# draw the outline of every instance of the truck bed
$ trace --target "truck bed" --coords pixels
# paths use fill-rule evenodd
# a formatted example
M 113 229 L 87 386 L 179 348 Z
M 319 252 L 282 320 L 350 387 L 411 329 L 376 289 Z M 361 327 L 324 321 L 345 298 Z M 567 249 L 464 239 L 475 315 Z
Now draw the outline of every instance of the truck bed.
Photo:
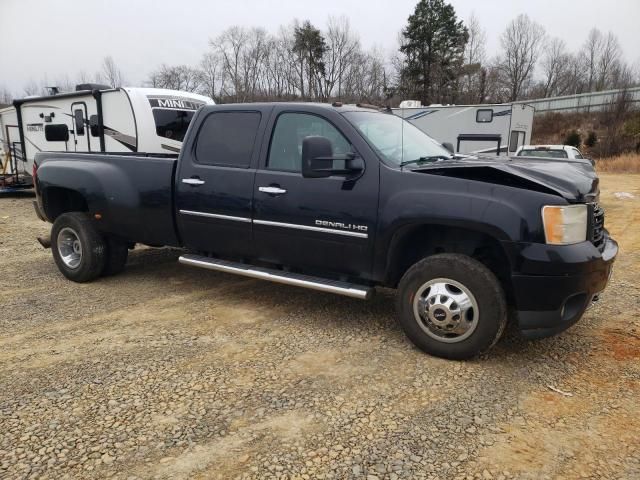
M 178 245 L 173 210 L 173 193 L 174 179 L 178 155 L 150 154 L 130 154 L 43 152 L 36 155 L 37 172 L 40 178 L 47 178 L 39 184 L 44 206 L 56 203 L 46 201 L 67 184 L 70 189 L 78 190 L 86 200 L 89 213 L 101 215 L 98 225 L 101 231 L 115 235 L 128 241 L 157 245 Z M 55 216 L 55 212 L 44 211 L 48 218 Z

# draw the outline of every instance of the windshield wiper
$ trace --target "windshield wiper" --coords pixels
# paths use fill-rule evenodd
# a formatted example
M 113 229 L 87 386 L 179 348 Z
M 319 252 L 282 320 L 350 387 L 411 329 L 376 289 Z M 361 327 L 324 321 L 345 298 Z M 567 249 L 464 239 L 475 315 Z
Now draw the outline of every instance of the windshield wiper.
M 422 163 L 425 162 L 432 162 L 440 160 L 448 160 L 454 157 L 451 156 L 441 155 L 433 155 L 431 156 L 423 156 L 415 159 L 409 160 L 404 161 L 400 163 L 400 167 L 404 167 L 405 165 Z

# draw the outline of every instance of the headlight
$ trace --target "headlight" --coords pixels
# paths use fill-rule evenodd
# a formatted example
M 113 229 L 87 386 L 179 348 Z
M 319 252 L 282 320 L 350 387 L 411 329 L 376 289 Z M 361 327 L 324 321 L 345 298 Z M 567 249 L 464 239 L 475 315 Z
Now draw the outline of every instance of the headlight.
M 577 243 L 585 241 L 587 237 L 587 205 L 556 206 L 544 206 L 542 210 L 542 215 L 546 241 L 549 244 L 564 245 Z

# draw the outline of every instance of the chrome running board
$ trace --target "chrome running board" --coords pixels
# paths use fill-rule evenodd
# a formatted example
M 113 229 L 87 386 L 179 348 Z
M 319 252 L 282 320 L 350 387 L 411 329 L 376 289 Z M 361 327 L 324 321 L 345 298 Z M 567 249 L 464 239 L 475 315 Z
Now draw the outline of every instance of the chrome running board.
M 329 280 L 318 277 L 264 268 L 192 254 L 187 254 L 179 257 L 179 262 L 183 264 L 255 278 L 290 285 L 302 287 L 341 295 L 359 299 L 368 299 L 374 291 L 373 287 L 362 286 L 346 282 Z

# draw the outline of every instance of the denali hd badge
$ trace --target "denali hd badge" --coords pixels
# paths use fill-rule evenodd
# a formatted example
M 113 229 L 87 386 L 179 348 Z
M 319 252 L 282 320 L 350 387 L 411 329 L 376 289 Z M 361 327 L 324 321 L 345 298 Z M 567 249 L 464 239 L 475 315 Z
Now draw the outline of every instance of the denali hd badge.
M 367 232 L 368 228 L 366 225 L 359 225 L 339 222 L 335 222 L 323 220 L 315 220 L 315 224 L 318 226 L 336 228 L 344 230 L 358 231 L 363 232 Z

